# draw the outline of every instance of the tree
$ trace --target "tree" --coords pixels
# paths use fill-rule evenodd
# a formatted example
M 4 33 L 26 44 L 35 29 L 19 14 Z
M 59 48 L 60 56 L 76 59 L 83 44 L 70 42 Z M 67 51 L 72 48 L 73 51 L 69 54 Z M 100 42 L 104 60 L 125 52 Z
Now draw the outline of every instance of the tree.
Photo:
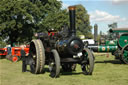
M 30 42 L 33 37 L 33 34 L 36 32 L 42 32 L 52 28 L 59 30 L 65 25 L 69 26 L 69 17 L 68 12 L 66 9 L 62 10 L 61 7 L 62 6 L 61 1 L 53 0 L 1 0 L 0 3 L 0 34 L 1 34 L 3 39 L 5 39 L 9 36 L 8 40 L 12 46 L 14 42 Z M 90 35 L 91 31 L 91 27 L 89 21 L 89 16 L 87 13 L 87 12 L 82 5 L 78 5 L 77 8 L 77 20 L 76 24 L 78 31 L 79 29 L 79 34 Z
M 37 22 L 37 27 L 36 32 L 40 32 L 47 31 L 47 30 L 52 28 L 57 29 L 61 27 L 63 25 L 60 25 L 60 22 L 57 22 L 59 18 L 60 20 L 62 19 L 58 16 L 61 16 L 63 12 L 65 14 L 64 12 L 66 11 L 62 10 L 61 9 L 62 3 L 61 5 L 62 2 L 61 1 L 53 0 L 30 0 L 32 3 L 38 6 L 40 10 L 43 15 L 42 17 L 41 15 L 41 20 L 39 20 L 38 24 Z M 65 19 L 65 18 L 66 17 L 62 18 Z
M 51 0 L 43 0 L 42 3 L 43 7 L 47 10 L 45 10 L 45 15 L 41 22 L 39 26 L 39 30 L 38 28 L 37 32 L 46 31 L 49 29 L 53 29 L 60 30 L 63 26 L 68 24 L 69 23 L 68 18 L 68 13 L 66 9 L 61 9 L 62 5 L 61 3 L 63 3 L 61 1 Z
M 21 42 L 26 40 L 27 41 L 31 40 L 33 34 L 33 30 L 35 29 L 32 29 L 36 26 L 35 23 L 34 24 L 36 18 L 40 18 L 39 15 L 41 14 L 37 6 L 35 5 L 34 5 L 27 0 L 1 0 L 0 5 L 0 30 L 2 34 L 3 37 L 9 36 L 9 40 L 12 46 L 14 44 L 12 43 L 19 41 Z
M 51 29 L 61 30 L 61 29 L 64 25 L 68 25 L 69 21 L 68 16 L 68 12 L 65 10 L 59 10 L 57 11 L 53 12 L 55 13 L 49 13 L 49 14 L 47 17 L 46 16 L 42 22 L 43 27 L 46 28 L 48 29 L 46 30 Z
M 6 42 L 4 41 L 3 40 L 1 36 L 0 38 L 0 48 L 4 48 L 6 46 Z
M 93 37 L 91 32 L 92 26 L 90 24 L 89 18 L 89 14 L 88 14 L 86 9 L 81 5 L 76 5 L 76 27 L 78 31 L 77 34 L 80 34 L 85 35 L 85 38 L 92 38 Z
M 34 33 L 38 30 L 42 29 L 41 24 L 41 23 L 44 19 L 44 18 L 48 16 L 50 12 L 57 8 L 59 9 L 61 7 L 61 3 L 59 1 L 53 0 L 1 0 L 0 3 L 0 32 L 4 38 L 8 36 L 9 36 L 9 40 L 7 41 L 10 41 L 11 45 L 15 42 L 20 42 L 29 41 L 31 40 Z

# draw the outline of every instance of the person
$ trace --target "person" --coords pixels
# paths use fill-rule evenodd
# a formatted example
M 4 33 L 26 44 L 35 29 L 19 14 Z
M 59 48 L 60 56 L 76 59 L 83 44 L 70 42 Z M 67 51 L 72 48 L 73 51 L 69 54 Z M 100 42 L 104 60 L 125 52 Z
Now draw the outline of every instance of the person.
M 26 54 L 24 50 L 24 46 L 21 46 L 21 53 L 22 67 L 22 72 L 26 72 L 27 70 L 27 65 L 30 65 L 31 72 L 34 73 L 35 69 L 34 66 L 35 64 L 33 58 L 28 54 Z
M 62 37 L 68 37 L 70 34 L 70 29 L 69 31 L 68 27 L 64 26 L 60 29 L 62 30 L 58 32 L 58 36 L 59 35 Z
M 25 57 L 27 56 L 24 50 L 24 46 L 21 46 L 21 52 L 20 50 L 22 62 L 22 72 L 26 72 L 27 68 L 26 61 Z

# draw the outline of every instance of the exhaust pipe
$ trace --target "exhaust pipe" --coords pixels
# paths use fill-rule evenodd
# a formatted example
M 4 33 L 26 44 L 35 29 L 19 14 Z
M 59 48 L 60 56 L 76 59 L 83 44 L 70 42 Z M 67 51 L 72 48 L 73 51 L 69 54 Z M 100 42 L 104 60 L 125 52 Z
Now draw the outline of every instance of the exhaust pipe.
M 74 6 L 69 6 L 68 9 L 69 9 L 69 13 L 70 23 L 70 31 L 72 36 L 75 36 L 76 34 L 75 21 L 75 11 L 76 7 Z

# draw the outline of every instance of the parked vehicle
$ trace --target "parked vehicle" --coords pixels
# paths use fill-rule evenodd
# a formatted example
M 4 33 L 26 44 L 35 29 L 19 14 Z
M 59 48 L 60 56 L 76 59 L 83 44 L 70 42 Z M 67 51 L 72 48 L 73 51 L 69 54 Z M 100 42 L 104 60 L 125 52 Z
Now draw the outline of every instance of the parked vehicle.
M 103 38 L 101 42 L 103 43 L 98 44 L 88 45 L 88 49 L 89 48 L 95 52 L 111 52 L 112 54 L 112 55 L 116 56 L 116 59 L 120 59 L 123 63 L 128 64 L 128 28 L 113 28 L 115 29 L 110 29 L 109 31 L 111 35 L 110 36 L 109 34 L 110 38 L 104 39 Z M 114 37 L 113 34 L 116 33 L 119 35 Z M 119 34 L 120 33 L 122 34 Z
M 20 50 L 21 52 L 21 47 L 8 47 L 7 49 L 7 53 L 6 58 L 14 62 L 16 62 L 21 59 L 21 54 Z M 29 52 L 29 48 L 28 47 L 24 47 L 24 50 L 27 55 Z
M 5 57 L 7 54 L 7 48 L 0 48 L 0 59 L 5 58 Z
M 82 40 L 84 43 L 88 45 L 89 44 L 95 44 L 95 43 L 94 39 L 86 39 Z
M 38 39 L 36 39 L 32 40 L 30 44 L 29 59 L 26 59 L 27 62 L 31 62 L 29 64 L 31 69 L 30 69 L 32 73 L 36 74 L 44 72 L 44 66 L 47 65 L 49 66 L 50 76 L 54 78 L 58 77 L 60 73 L 60 69 L 62 66 L 62 70 L 65 71 L 72 71 L 73 69 L 74 64 L 80 64 L 83 72 L 83 74 L 87 75 L 91 75 L 93 71 L 94 65 L 94 57 L 90 50 L 88 48 L 84 48 L 84 44 L 81 39 L 76 36 L 75 21 L 75 6 L 70 6 L 69 8 L 70 24 L 70 28 L 66 33 L 68 34 L 65 34 L 65 32 L 57 32 L 54 30 L 52 30 L 48 31 L 48 34 L 42 33 L 42 37 L 41 37 Z M 30 61 L 27 61 L 28 60 Z

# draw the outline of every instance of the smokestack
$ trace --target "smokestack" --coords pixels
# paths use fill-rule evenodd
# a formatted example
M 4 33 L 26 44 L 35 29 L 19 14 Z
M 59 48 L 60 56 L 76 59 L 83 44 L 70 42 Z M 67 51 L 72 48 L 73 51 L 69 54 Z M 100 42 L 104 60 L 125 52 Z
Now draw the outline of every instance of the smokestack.
M 95 44 L 97 44 L 97 40 L 98 30 L 98 25 L 96 23 L 94 26 L 94 38 Z
M 76 34 L 75 21 L 75 11 L 76 7 L 74 6 L 70 6 L 68 7 L 69 11 L 70 23 L 70 31 L 72 36 L 75 36 Z

